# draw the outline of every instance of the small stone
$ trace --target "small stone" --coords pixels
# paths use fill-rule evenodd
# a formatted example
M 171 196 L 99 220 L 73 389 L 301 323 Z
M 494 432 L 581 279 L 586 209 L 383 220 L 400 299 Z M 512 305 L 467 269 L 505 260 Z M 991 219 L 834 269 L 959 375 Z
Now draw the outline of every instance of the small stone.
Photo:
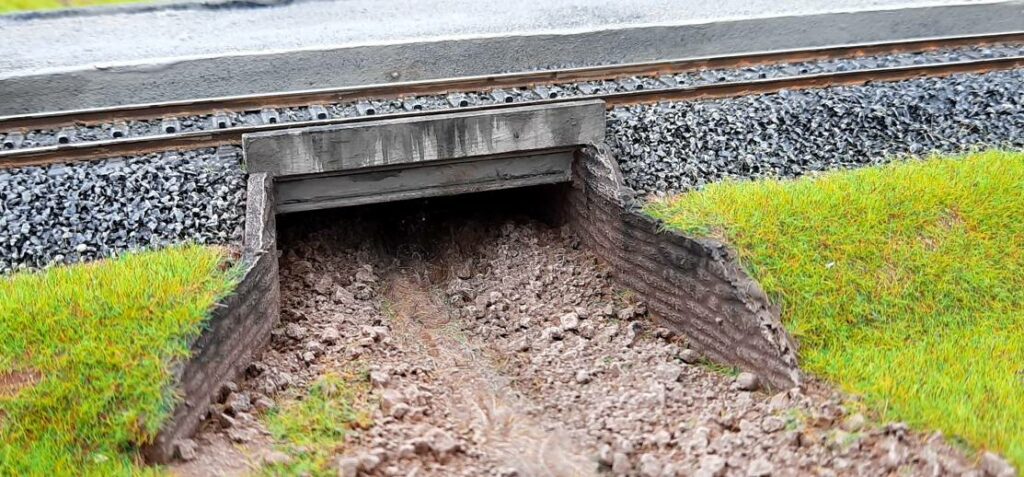
M 290 323 L 286 325 L 285 334 L 288 337 L 294 340 L 301 340 L 307 336 L 306 329 L 296 323 Z
M 231 427 L 227 432 L 228 437 L 233 441 L 237 443 L 247 443 L 253 440 L 253 430 L 249 429 L 244 429 L 236 427 Z
M 186 462 L 196 459 L 198 454 L 198 445 L 193 439 L 182 439 L 175 442 L 175 446 L 176 454 L 179 459 Z
M 391 410 L 391 416 L 397 419 L 401 419 L 408 414 L 411 410 L 410 406 L 404 403 L 397 403 Z
M 773 473 L 774 469 L 773 465 L 767 460 L 763 458 L 756 458 L 749 465 L 746 473 L 748 477 L 763 477 L 771 475 Z
M 252 409 L 252 405 L 249 396 L 244 393 L 233 393 L 228 398 L 226 402 L 226 408 L 231 414 L 236 415 L 240 413 L 250 412 Z
M 322 275 L 318 278 L 317 278 L 314 284 L 314 290 L 321 295 L 326 296 L 333 296 L 332 293 L 335 288 L 335 284 L 329 275 Z
M 292 461 L 292 457 L 283 452 L 277 451 L 270 451 L 263 455 L 262 461 L 264 465 L 271 466 L 275 466 L 279 465 L 284 466 L 290 464 Z
M 612 457 L 612 472 L 617 475 L 626 475 L 632 470 L 632 466 L 627 455 L 622 452 L 615 452 Z
M 1016 477 L 1017 473 L 1013 467 L 1009 462 L 993 452 L 987 451 L 982 455 L 981 462 L 981 467 L 987 476 L 992 477 Z
M 563 339 L 563 333 L 561 329 L 556 327 L 548 327 L 542 332 L 544 337 L 551 341 L 555 341 Z
M 354 278 L 356 282 L 365 283 L 376 283 L 377 278 L 374 274 L 370 265 L 365 265 L 364 267 L 357 271 Z
M 355 297 L 352 292 L 347 289 L 343 287 L 336 287 L 331 296 L 331 299 L 334 303 L 339 304 L 351 303 L 351 302 L 355 301 Z
M 332 328 L 327 328 L 322 332 L 320 336 L 320 340 L 325 344 L 332 345 L 339 341 L 340 337 L 339 333 L 336 329 Z
M 381 396 L 380 405 L 382 412 L 387 415 L 391 415 L 395 407 L 404 403 L 404 398 L 397 390 L 385 390 Z
M 637 313 L 635 308 L 631 306 L 626 307 L 618 311 L 617 316 L 620 320 L 631 320 L 635 317 Z
M 371 453 L 365 453 L 358 457 L 359 464 L 358 469 L 362 471 L 367 473 L 371 472 L 379 466 L 381 462 L 381 458 Z
M 858 432 L 862 430 L 865 426 L 867 421 L 864 415 L 860 413 L 856 413 L 849 416 L 843 421 L 842 428 L 849 432 Z
M 659 380 L 667 382 L 677 382 L 682 373 L 682 369 L 678 365 L 671 363 L 663 363 L 656 366 L 655 373 Z
M 769 416 L 762 419 L 761 424 L 761 428 L 764 432 L 769 434 L 777 432 L 781 430 L 785 427 L 785 421 L 781 418 L 773 416 Z
M 227 381 L 221 385 L 218 391 L 217 403 L 225 403 L 230 395 L 237 392 L 239 388 L 235 382 L 231 381 Z
M 695 351 L 691 349 L 686 349 L 681 352 L 679 356 L 682 361 L 687 364 L 696 364 L 700 362 L 701 358 L 699 354 Z
M 613 452 L 611 446 L 607 444 L 602 444 L 598 452 L 598 462 L 602 465 L 609 467 L 613 464 Z
M 639 472 L 641 477 L 660 477 L 662 470 L 662 464 L 654 455 L 648 454 L 644 454 L 639 459 L 640 467 Z
M 735 384 L 737 389 L 745 391 L 756 391 L 759 387 L 759 380 L 757 376 L 748 372 L 742 372 L 735 378 Z
M 789 405 L 790 401 L 788 391 L 784 391 L 774 395 L 769 401 L 768 407 L 769 411 L 774 412 L 780 411 L 786 409 Z
M 699 468 L 695 475 L 697 476 L 716 477 L 722 477 L 726 471 L 726 460 L 717 455 L 707 455 L 701 458 Z
M 575 379 L 576 383 L 581 384 L 587 384 L 591 382 L 592 378 L 589 372 L 585 370 L 578 370 L 575 375 Z
M 672 437 L 670 432 L 663 429 L 658 431 L 651 437 L 651 441 L 657 445 L 661 447 L 665 447 L 670 445 L 672 441 Z
M 385 387 L 389 384 L 390 380 L 390 376 L 388 372 L 380 370 L 370 371 L 369 377 L 371 384 L 376 387 L 381 388 Z
M 358 458 L 354 457 L 346 457 L 342 458 L 339 458 L 336 465 L 338 477 L 357 477 L 360 462 Z
M 580 319 L 578 314 L 574 312 L 563 314 L 559 319 L 561 329 L 566 332 L 574 331 L 578 330 L 580 323 Z

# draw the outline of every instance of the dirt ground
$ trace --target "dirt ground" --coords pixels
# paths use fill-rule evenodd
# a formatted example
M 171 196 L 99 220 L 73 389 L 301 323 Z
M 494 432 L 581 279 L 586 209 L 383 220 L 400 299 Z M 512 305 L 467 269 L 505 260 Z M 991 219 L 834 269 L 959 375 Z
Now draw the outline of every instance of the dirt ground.
M 375 221 L 370 213 L 298 217 L 281 223 L 282 319 L 262 360 L 250 366 L 244 380 L 227 388 L 185 458 L 169 470 L 178 475 L 246 475 L 268 464 L 293 461 L 268 434 L 263 415 L 285 396 L 296 395 L 327 371 L 361 369 L 369 382 L 373 425 L 353 432 L 332 459 L 329 473 L 340 475 L 584 476 L 601 474 L 651 476 L 804 475 L 985 475 L 939 435 L 921 435 L 900 424 L 879 425 L 857 411 L 858 404 L 813 381 L 803 390 L 764 391 L 751 375 L 707 363 L 687 348 L 684 338 L 656 325 L 640 298 L 613 285 L 610 272 L 567 231 L 524 217 L 488 213 L 490 219 L 468 213 L 388 212 L 389 221 Z

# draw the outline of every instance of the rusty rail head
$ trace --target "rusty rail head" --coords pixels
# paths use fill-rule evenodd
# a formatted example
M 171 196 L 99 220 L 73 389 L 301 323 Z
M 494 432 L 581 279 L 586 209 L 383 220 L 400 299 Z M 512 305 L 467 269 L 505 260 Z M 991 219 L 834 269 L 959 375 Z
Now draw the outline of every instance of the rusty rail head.
M 857 85 L 877 81 L 897 81 L 923 77 L 942 77 L 954 74 L 991 72 L 1024 67 L 1024 56 L 905 66 L 743 81 L 717 83 L 705 85 L 613 93 L 585 96 L 574 96 L 525 102 L 458 108 L 458 112 L 559 103 L 584 99 L 602 99 L 610 107 L 634 104 L 723 98 L 754 94 L 766 94 L 788 89 L 808 89 L 847 85 Z M 242 134 L 282 129 L 353 123 L 407 117 L 451 113 L 451 109 L 430 110 L 355 117 L 269 124 L 176 134 L 117 139 L 5 151 L 0 151 L 0 169 L 144 154 L 162 151 L 194 149 L 241 143 Z
M 679 73 L 702 69 L 737 68 L 775 63 L 796 62 L 928 51 L 945 48 L 1024 42 L 1024 30 L 994 34 L 951 36 L 893 42 L 881 42 L 692 58 L 651 62 L 477 76 L 449 79 L 383 84 L 176 101 L 6 116 L 0 116 L 0 131 L 36 129 L 54 129 L 66 126 L 111 123 L 118 121 L 159 118 L 169 116 L 214 114 L 219 111 L 248 111 L 270 108 L 294 107 L 368 99 L 390 99 L 408 96 L 442 94 L 514 87 L 544 85 L 553 83 L 616 79 L 632 76 L 646 76 Z

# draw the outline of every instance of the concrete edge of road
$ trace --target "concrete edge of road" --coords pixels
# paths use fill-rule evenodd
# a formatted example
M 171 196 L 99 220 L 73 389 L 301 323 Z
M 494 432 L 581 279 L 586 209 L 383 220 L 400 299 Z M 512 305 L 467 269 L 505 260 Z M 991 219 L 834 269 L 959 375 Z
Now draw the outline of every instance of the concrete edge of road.
M 635 62 L 860 43 L 931 38 L 941 36 L 1024 31 L 1024 0 L 1001 2 L 744 19 L 706 23 L 638 26 L 582 31 L 446 39 L 426 41 L 176 59 L 155 59 L 150 62 L 59 71 L 12 73 L 0 78 L 0 115 L 5 115 L 271 92 L 423 80 L 541 69 L 564 65 L 581 66 Z

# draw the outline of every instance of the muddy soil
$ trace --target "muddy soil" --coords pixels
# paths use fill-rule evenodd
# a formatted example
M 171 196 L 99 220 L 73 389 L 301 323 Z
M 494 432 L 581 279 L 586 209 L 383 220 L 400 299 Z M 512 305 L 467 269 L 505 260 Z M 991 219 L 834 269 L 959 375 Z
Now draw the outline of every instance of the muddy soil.
M 226 388 L 185 461 L 170 468 L 177 475 L 244 475 L 269 462 L 286 462 L 293 458 L 275 448 L 260 417 L 280 399 L 300 392 L 324 372 L 361 366 L 372 386 L 373 426 L 351 434 L 332 465 L 339 475 L 537 476 L 614 475 L 666 476 L 687 475 L 983 475 L 939 435 L 923 436 L 900 424 L 879 425 L 852 410 L 856 405 L 817 382 L 802 390 L 765 391 L 750 376 L 705 363 L 686 347 L 685 340 L 654 323 L 640 298 L 613 285 L 611 273 L 566 230 L 515 214 L 420 211 L 376 209 L 367 212 L 286 217 L 281 222 L 282 321 L 261 361 L 251 365 L 244 380 Z

